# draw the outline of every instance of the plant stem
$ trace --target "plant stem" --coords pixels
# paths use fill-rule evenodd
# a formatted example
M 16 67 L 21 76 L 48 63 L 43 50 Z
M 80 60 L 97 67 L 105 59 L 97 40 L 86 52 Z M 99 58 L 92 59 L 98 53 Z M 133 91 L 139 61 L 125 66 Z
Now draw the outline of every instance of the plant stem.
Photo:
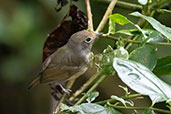
M 114 7 L 117 1 L 118 0 L 112 0 L 109 5 L 100 23 L 96 30 L 96 32 L 100 32 L 104 27 L 107 21 L 110 14 L 111 14 Z
M 158 45 L 171 46 L 171 43 L 157 42 L 146 42 L 146 44 L 154 45 Z M 132 40 L 128 39 L 125 39 L 123 38 L 122 40 L 129 43 L 139 44 L 143 44 L 145 42 Z M 119 38 L 117 37 L 106 35 L 104 35 L 104 36 L 113 40 L 117 40 L 118 42 Z
M 134 95 L 124 96 L 120 98 L 127 99 L 131 99 L 143 96 L 140 94 L 132 94 Z M 112 102 L 112 103 L 117 101 L 114 99 L 108 99 L 106 100 L 105 100 L 97 102 L 95 103 L 102 105 L 106 104 L 108 102 Z
M 87 82 L 83 84 L 83 86 L 72 95 L 72 98 L 71 96 L 69 100 L 72 102 L 77 96 L 78 96 L 85 91 L 88 87 L 89 86 L 92 84 L 95 79 L 99 76 L 99 72 L 98 71 L 92 76 L 91 77 Z
M 102 75 L 97 81 L 97 82 L 86 92 L 89 93 L 95 90 L 100 83 L 107 77 L 106 75 Z M 86 99 L 87 95 L 86 94 L 80 98 L 79 101 L 77 101 L 75 105 L 77 105 L 81 103 Z
M 167 114 L 171 114 L 171 111 L 169 111 L 161 109 L 150 107 L 130 107 L 126 106 L 128 107 L 122 106 L 118 106 L 110 104 L 110 102 L 107 103 L 107 104 L 112 107 L 119 109 L 123 109 L 134 110 L 143 110 L 147 109 L 152 110 L 163 113 Z
M 142 8 L 142 6 L 137 4 L 130 3 L 122 1 L 117 1 L 116 6 L 127 9 L 137 10 L 141 10 Z M 96 0 L 94 1 L 101 2 L 109 2 L 112 0 Z
M 88 30 L 93 31 L 94 31 L 93 24 L 93 22 L 91 10 L 90 1 L 88 0 L 84 0 L 86 1 L 87 9 L 88 23 Z

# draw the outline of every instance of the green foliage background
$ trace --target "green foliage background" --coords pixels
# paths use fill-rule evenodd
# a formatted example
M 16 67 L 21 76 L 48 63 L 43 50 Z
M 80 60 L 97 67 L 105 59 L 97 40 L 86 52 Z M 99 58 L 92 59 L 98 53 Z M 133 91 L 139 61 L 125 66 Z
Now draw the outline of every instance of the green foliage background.
M 41 86 L 30 91 L 27 90 L 27 85 L 31 80 L 39 69 L 42 59 L 42 50 L 43 44 L 46 39 L 47 35 L 55 28 L 65 14 L 68 9 L 67 7 L 63 8 L 61 12 L 57 14 L 54 9 L 56 5 L 56 0 L 5 0 L 0 2 L 0 81 L 0 114 L 12 114 L 10 113 L 18 114 L 47 114 L 53 110 L 54 104 L 53 100 L 50 96 L 50 89 L 46 86 Z M 112 94 L 120 95 L 124 93 L 118 87 L 119 83 L 123 85 L 117 77 L 113 78 L 109 78 L 103 82 L 98 89 L 102 94 L 100 99 L 108 97 Z M 97 0 L 92 0 L 92 9 L 95 27 L 98 25 L 108 5 L 107 3 L 95 2 Z M 93 52 L 98 53 L 105 49 L 109 44 L 113 46 L 113 41 L 109 39 L 101 38 L 94 44 Z M 158 20 L 163 24 L 171 28 L 171 22 L 169 19 L 171 18 L 171 14 L 159 14 L 154 16 Z M 136 23 L 137 22 L 137 18 L 127 15 L 134 11 L 121 8 L 116 6 L 114 12 L 124 15 Z M 165 46 L 159 46 L 157 56 L 160 57 L 171 55 L 171 47 Z M 85 12 L 85 4 L 83 0 L 80 0 L 77 4 L 79 8 Z M 167 76 L 163 76 L 162 79 L 171 85 L 171 77 Z M 144 105 L 150 104 L 148 100 L 140 102 Z M 82 83 L 86 75 L 80 78 L 80 83 Z M 136 0 L 124 0 L 126 1 L 136 3 Z M 123 26 L 117 25 L 117 29 L 123 28 Z M 125 28 L 131 28 L 130 24 L 125 26 Z M 107 33 L 107 25 L 103 31 Z M 105 89 L 110 88 L 112 89 Z

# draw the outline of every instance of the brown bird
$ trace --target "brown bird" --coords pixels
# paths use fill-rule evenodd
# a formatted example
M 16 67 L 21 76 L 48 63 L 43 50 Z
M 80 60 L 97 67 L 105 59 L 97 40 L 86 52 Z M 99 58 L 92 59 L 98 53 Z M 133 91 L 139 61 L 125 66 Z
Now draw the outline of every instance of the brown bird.
M 91 52 L 92 45 L 94 41 L 98 36 L 102 35 L 101 33 L 97 33 L 91 32 L 87 30 L 82 30 L 72 35 L 67 43 L 56 51 L 45 60 L 42 66 L 41 70 L 38 75 L 29 85 L 28 89 L 30 89 L 36 87 L 38 84 L 43 83 L 48 84 L 52 84 L 56 83 L 60 85 L 61 84 L 65 82 L 74 77 L 71 76 L 77 76 L 83 74 L 87 69 L 87 65 L 89 62 L 90 50 Z

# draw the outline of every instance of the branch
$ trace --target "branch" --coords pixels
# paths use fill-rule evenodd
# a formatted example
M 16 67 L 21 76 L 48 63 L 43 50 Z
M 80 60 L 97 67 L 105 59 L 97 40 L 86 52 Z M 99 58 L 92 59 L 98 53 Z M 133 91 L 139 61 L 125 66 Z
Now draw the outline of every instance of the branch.
M 157 42 L 146 42 L 146 44 L 154 45 L 158 45 L 171 46 L 171 43 Z M 139 44 L 143 44 L 144 42 L 141 41 L 137 41 L 123 38 L 122 40 L 129 43 Z M 118 41 L 119 40 L 118 37 L 116 37 L 108 35 L 102 35 L 105 37 L 109 38 L 113 40 L 117 40 Z
M 143 96 L 140 94 L 131 94 L 133 95 L 125 96 L 124 96 L 120 98 L 126 99 L 130 99 L 139 98 Z M 105 103 L 109 102 L 113 102 L 111 103 L 118 101 L 115 99 L 109 99 L 101 101 L 97 102 L 94 102 L 101 105 L 107 104 Z
M 138 10 L 142 10 L 142 6 L 137 4 L 130 3 L 122 1 L 117 1 L 116 6 L 127 9 Z M 96 0 L 94 1 L 101 2 L 109 2 L 112 0 Z
M 126 106 L 128 107 L 122 106 L 118 106 L 110 104 L 110 102 L 106 103 L 110 106 L 114 108 L 121 109 L 135 110 L 143 110 L 147 109 L 152 110 L 163 113 L 167 114 L 171 114 L 171 111 L 161 109 L 150 107 L 132 107 Z
M 96 30 L 96 32 L 100 32 L 104 27 L 107 21 L 110 14 L 111 14 L 114 7 L 117 1 L 118 0 L 112 0 L 107 9 L 99 25 Z
M 93 31 L 94 31 L 93 24 L 93 22 L 91 10 L 90 1 L 88 0 L 86 0 L 87 9 L 88 23 L 88 30 Z
M 83 102 L 86 98 L 88 93 L 89 93 L 95 90 L 100 83 L 107 77 L 106 75 L 102 75 L 98 80 L 87 92 L 87 94 L 86 94 L 82 97 L 78 100 L 80 101 L 77 101 L 75 105 L 77 105 Z
M 92 76 L 91 77 L 88 81 L 87 79 L 87 82 L 83 84 L 83 85 L 80 89 L 75 92 L 69 100 L 71 101 L 75 101 L 73 100 L 76 99 L 77 95 L 78 96 L 85 91 L 88 87 L 89 86 L 90 86 L 95 79 L 99 76 L 99 72 L 97 72 Z

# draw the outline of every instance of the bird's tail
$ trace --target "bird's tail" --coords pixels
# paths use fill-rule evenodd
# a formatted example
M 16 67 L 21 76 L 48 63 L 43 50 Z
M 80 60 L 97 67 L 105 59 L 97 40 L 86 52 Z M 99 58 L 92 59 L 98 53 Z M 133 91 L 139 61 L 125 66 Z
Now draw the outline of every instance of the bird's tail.
M 28 86 L 28 88 L 29 90 L 37 86 L 40 82 L 40 76 L 37 76 Z

